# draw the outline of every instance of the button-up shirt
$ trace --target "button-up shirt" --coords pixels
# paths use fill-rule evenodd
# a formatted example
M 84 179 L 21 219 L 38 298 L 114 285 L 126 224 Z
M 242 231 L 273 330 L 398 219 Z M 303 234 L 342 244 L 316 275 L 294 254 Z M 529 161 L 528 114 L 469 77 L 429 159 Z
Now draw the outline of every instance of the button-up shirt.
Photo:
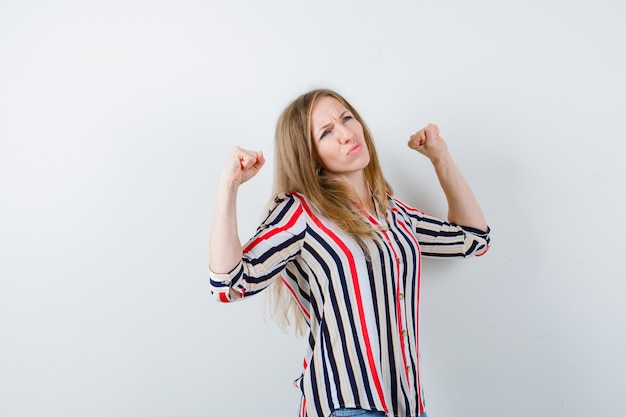
M 318 212 L 302 194 L 286 193 L 278 196 L 256 233 L 245 245 L 242 261 L 228 274 L 210 273 L 211 291 L 221 302 L 230 302 L 257 294 L 278 279 L 282 280 L 298 305 L 308 325 L 308 341 L 302 374 L 296 381 L 296 385 L 302 392 L 301 417 L 327 417 L 337 408 L 354 408 L 383 411 L 389 416 L 417 416 L 425 411 L 420 375 L 419 338 L 420 256 L 461 257 L 484 253 L 489 245 L 489 233 L 449 223 L 408 206 L 393 196 L 388 196 L 388 210 L 379 217 L 364 212 L 365 217 L 375 230 L 375 237 L 356 240 Z M 232 297 L 231 291 L 235 291 L 242 297 Z

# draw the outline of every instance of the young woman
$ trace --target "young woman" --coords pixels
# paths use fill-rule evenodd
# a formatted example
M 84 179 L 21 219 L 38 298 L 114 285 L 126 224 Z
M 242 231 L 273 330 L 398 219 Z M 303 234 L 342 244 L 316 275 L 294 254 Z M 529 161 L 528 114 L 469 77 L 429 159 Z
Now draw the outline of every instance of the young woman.
M 236 217 L 236 199 L 238 187 L 253 177 L 264 165 L 264 154 L 235 147 L 220 178 L 210 241 L 210 280 L 212 292 L 219 301 L 230 302 L 257 294 L 272 284 L 279 303 L 309 338 L 302 376 L 295 382 L 302 392 L 301 416 L 316 417 L 357 415 L 368 416 L 426 416 L 420 377 L 418 337 L 421 256 L 462 257 L 485 254 L 489 245 L 489 229 L 478 202 L 452 159 L 436 125 L 428 125 L 411 136 L 408 146 L 430 158 L 448 202 L 448 221 L 425 214 L 397 199 L 382 173 L 370 132 L 356 110 L 337 92 L 318 88 L 297 98 L 282 112 L 276 128 L 274 195 L 267 215 L 252 238 L 243 247 L 239 241 Z

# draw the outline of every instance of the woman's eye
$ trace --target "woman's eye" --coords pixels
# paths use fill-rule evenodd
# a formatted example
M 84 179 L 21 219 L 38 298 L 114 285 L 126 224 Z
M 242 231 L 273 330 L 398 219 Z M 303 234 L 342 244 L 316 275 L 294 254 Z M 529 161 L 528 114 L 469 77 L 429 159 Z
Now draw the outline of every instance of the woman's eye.
M 326 130 L 321 134 L 320 139 L 322 139 L 330 133 L 330 129 L 329 129 L 327 130 Z
M 345 121 L 343 122 L 353 119 L 353 117 L 349 115 L 345 116 L 343 120 Z

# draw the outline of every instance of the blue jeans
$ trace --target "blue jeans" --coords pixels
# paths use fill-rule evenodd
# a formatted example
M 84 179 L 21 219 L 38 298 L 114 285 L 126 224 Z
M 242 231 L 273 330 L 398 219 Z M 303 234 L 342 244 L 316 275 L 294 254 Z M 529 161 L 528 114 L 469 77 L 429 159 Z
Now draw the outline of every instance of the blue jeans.
M 347 409 L 343 408 L 345 409 L 340 409 L 336 410 L 331 413 L 331 417 L 351 417 L 355 416 L 362 417 L 384 417 L 385 413 L 380 411 L 376 411 L 357 409 Z M 427 413 L 419 414 L 419 417 L 427 417 Z

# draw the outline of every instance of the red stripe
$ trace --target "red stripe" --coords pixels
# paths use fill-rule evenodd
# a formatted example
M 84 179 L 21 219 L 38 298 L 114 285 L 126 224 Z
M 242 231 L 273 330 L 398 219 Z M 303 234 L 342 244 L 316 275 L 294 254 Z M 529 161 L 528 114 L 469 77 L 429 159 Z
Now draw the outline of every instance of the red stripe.
M 486 245 L 486 247 L 483 252 L 480 253 L 475 255 L 477 257 L 483 256 L 483 255 L 487 253 L 490 247 L 488 246 L 490 245 Z
M 227 298 L 227 297 L 225 293 L 219 293 L 219 300 L 222 302 L 227 303 L 231 301 Z
M 271 229 L 269 232 L 258 237 L 254 240 L 246 247 L 245 252 L 246 253 L 252 249 L 263 240 L 266 240 L 279 233 L 292 227 L 296 222 L 303 211 L 302 206 L 299 206 L 293 214 L 289 220 L 284 226 Z
M 281 276 L 281 278 L 284 284 L 292 295 L 293 299 L 295 300 L 303 314 L 306 316 L 309 321 L 310 319 L 310 314 L 304 307 L 301 303 L 295 292 L 295 290 L 290 286 L 285 278 Z
M 358 311 L 366 347 L 366 352 L 369 364 L 376 389 L 381 400 L 385 411 L 388 411 L 379 375 L 378 375 L 372 349 L 368 331 L 366 325 L 362 299 L 358 279 L 352 279 L 353 286 L 355 291 Z M 344 253 L 348 260 L 350 272 L 353 277 L 357 277 L 356 267 L 353 256 L 348 248 L 343 241 L 322 223 L 312 212 L 303 199 L 300 199 L 307 213 L 318 227 L 325 232 Z
M 301 406 L 300 415 L 301 417 L 305 417 L 306 415 L 306 398 L 304 397 L 302 397 Z

